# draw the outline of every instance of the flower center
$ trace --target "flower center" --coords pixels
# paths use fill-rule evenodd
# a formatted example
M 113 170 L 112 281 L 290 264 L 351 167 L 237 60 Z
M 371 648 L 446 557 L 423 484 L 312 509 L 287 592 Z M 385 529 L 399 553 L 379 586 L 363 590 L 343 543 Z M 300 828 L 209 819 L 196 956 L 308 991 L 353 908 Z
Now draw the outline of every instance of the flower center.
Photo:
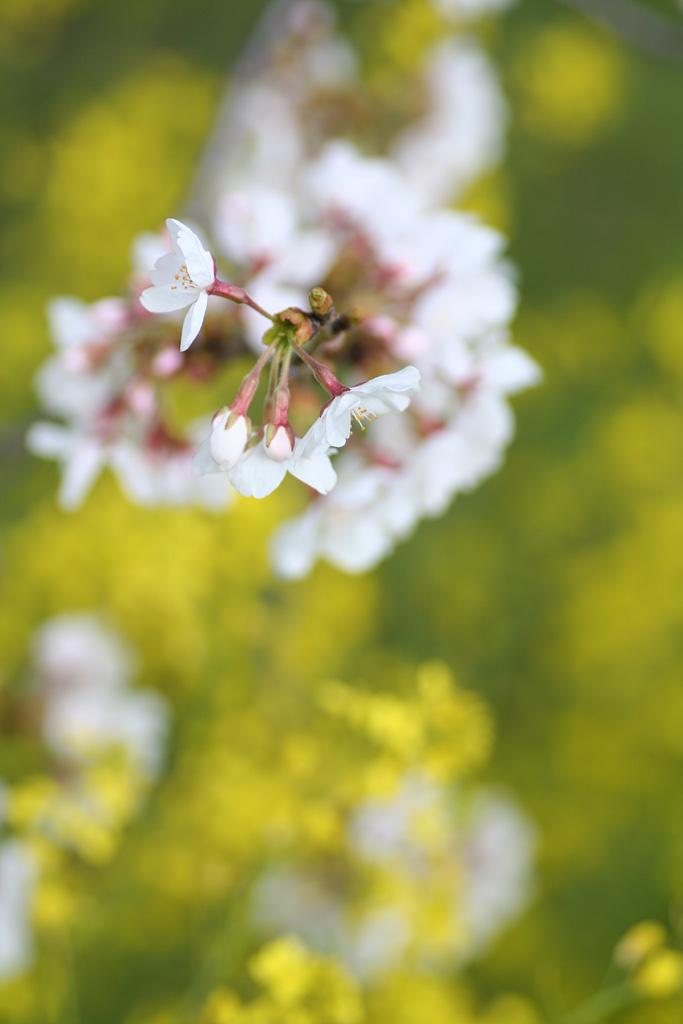
M 189 290 L 196 291 L 197 287 L 192 280 L 187 269 L 186 265 L 183 264 L 180 269 L 180 272 L 174 275 L 175 279 L 179 283 L 171 286 L 171 290 L 176 290 L 180 288 L 187 291 Z
M 352 416 L 351 428 L 353 428 L 353 422 L 354 420 L 360 427 L 363 432 L 365 429 L 364 419 L 370 422 L 377 419 L 377 414 L 360 405 L 357 405 L 351 409 L 351 418 Z

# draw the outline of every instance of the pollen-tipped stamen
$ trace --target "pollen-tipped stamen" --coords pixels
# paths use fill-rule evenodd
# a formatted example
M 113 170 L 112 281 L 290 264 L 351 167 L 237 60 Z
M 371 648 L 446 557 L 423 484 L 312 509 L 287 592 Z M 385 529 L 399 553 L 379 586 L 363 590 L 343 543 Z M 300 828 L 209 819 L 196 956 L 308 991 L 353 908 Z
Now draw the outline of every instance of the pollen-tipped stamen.
M 368 424 L 377 418 L 377 414 L 359 405 L 351 409 L 351 418 L 360 426 L 361 431 L 365 431 L 365 425 L 362 420 L 367 420 Z M 353 428 L 353 422 L 351 422 L 351 428 Z

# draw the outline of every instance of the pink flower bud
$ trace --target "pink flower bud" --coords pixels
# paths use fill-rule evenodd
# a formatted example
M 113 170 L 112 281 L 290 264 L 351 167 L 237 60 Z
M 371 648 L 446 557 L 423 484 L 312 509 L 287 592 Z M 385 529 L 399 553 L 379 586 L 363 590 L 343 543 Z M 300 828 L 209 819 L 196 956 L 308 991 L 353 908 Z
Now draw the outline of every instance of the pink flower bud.
M 269 424 L 266 429 L 265 442 L 265 450 L 267 455 L 272 459 L 276 461 L 283 461 L 287 460 L 291 457 L 293 450 L 293 441 L 291 436 L 291 430 L 284 426 L 280 426 L 275 429 L 273 424 Z
M 168 347 L 161 350 L 154 358 L 152 362 L 152 369 L 155 375 L 159 377 L 168 377 L 175 373 L 182 368 L 184 362 L 182 353 L 175 347 Z
M 157 405 L 156 397 L 154 389 L 146 382 L 142 381 L 137 381 L 128 389 L 127 396 L 128 407 L 138 416 L 144 418 L 148 418 L 152 416 L 156 409 Z

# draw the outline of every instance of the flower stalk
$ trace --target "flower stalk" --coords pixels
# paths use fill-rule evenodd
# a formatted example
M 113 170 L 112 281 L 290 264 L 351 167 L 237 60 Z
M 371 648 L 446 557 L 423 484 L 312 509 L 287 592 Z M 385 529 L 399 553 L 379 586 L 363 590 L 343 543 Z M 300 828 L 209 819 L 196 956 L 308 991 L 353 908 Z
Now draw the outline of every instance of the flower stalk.
M 216 278 L 213 285 L 207 289 L 207 293 L 211 295 L 216 295 L 227 299 L 237 304 L 245 304 L 257 312 L 271 321 L 275 321 L 275 317 L 262 308 L 243 288 L 237 286 L 231 285 Z

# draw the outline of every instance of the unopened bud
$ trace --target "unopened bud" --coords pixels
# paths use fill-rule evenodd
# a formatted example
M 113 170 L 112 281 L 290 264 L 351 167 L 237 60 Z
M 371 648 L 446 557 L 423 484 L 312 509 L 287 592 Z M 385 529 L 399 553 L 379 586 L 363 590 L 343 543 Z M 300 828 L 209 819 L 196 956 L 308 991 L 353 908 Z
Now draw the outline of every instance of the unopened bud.
M 245 449 L 249 437 L 251 433 L 251 424 L 248 417 L 233 412 L 226 407 L 218 412 L 212 421 L 212 431 L 209 444 L 211 456 L 221 470 L 228 471 L 236 465 Z
M 318 315 L 326 315 L 334 305 L 330 296 L 322 287 L 316 287 L 311 290 L 308 297 L 308 301 L 312 312 Z
M 296 330 L 296 338 L 297 344 L 302 345 L 312 337 L 313 329 L 309 316 L 303 311 L 295 307 L 291 307 L 278 314 L 278 319 L 294 326 Z
M 276 461 L 284 461 L 290 458 L 292 454 L 294 446 L 294 435 L 291 427 L 285 426 L 277 426 L 271 423 L 266 426 L 264 439 L 266 454 L 272 459 Z

